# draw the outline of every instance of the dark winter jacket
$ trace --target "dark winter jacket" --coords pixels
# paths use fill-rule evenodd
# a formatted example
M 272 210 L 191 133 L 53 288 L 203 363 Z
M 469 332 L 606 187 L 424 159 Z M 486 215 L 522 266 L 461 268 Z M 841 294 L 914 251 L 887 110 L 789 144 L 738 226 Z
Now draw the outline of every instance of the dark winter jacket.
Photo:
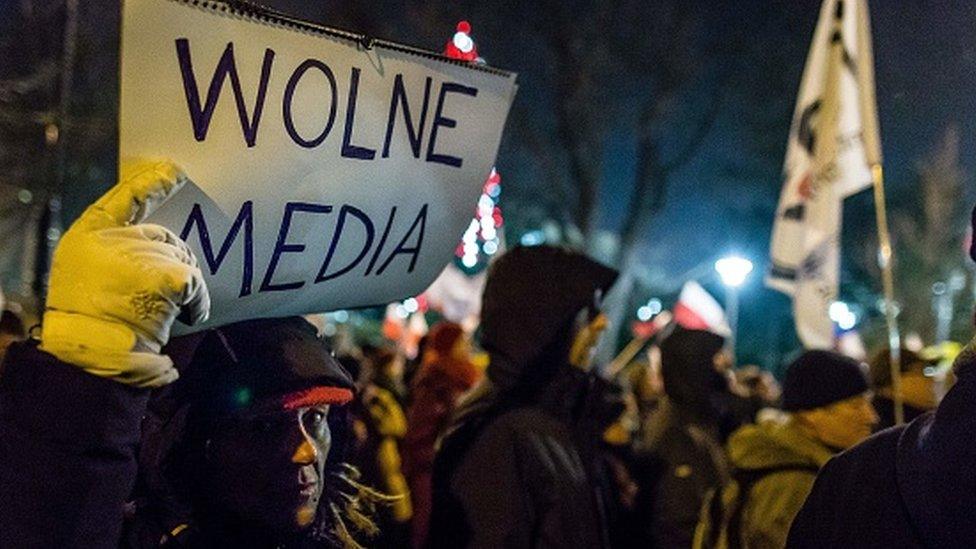
M 492 407 L 468 418 L 444 440 L 435 462 L 433 485 L 433 503 L 429 539 L 429 547 L 507 548 L 607 547 L 609 543 L 602 497 L 593 474 L 596 456 L 584 450 L 581 431 L 590 431 L 581 426 L 590 388 L 589 375 L 568 369 L 547 386 L 544 391 L 529 403 L 497 403 Z M 485 380 L 481 390 L 491 392 L 490 380 Z
M 140 436 L 140 423 L 149 398 L 149 392 L 88 374 L 39 350 L 35 342 L 11 345 L 6 358 L 4 375 L 0 382 L 0 547 L 25 548 L 79 547 L 114 549 L 118 546 L 123 522 L 123 507 L 136 479 L 136 451 Z
M 635 477 L 639 487 L 635 512 L 643 529 L 644 544 L 657 548 L 687 548 L 691 546 L 701 507 L 708 493 L 723 486 L 728 480 L 726 457 L 718 435 L 718 426 L 700 423 L 666 398 L 652 421 L 651 430 L 638 453 Z
M 217 545 L 263 547 L 282 545 L 282 540 L 264 539 L 264 533 L 214 513 L 195 513 L 189 501 L 171 497 L 165 471 L 173 456 L 171 451 L 186 417 L 217 417 L 240 399 L 227 398 L 234 388 L 246 387 L 255 400 L 315 384 L 351 388 L 349 376 L 333 361 L 301 318 L 250 321 L 207 332 L 192 345 L 192 361 L 180 381 L 155 393 L 91 375 L 38 349 L 36 341 L 11 346 L 6 357 L 4 375 L 0 381 L 0 548 L 73 548 L 160 547 L 174 524 L 186 524 L 174 546 L 209 547 Z M 286 541 L 288 547 L 303 547 L 311 540 L 316 547 L 329 544 L 317 534 Z M 327 470 L 341 452 L 340 431 L 333 429 L 333 445 Z M 183 412 L 159 414 L 171 404 Z M 234 354 L 230 364 L 219 353 Z M 226 345 L 233 340 L 236 354 Z
M 976 506 L 976 410 L 976 351 L 972 341 L 954 363 L 958 380 L 935 412 L 923 415 L 906 426 L 885 430 L 828 462 L 819 475 L 810 495 L 793 524 L 788 540 L 788 547 L 976 547 L 976 524 L 973 520 L 973 510 Z
M 530 248 L 514 248 L 491 266 L 483 295 L 481 344 L 491 357 L 486 377 L 461 405 L 434 461 L 433 498 L 429 545 L 436 548 L 475 548 L 606 547 L 608 543 L 604 505 L 596 477 L 599 413 L 594 411 L 603 396 L 594 377 L 568 364 L 569 351 L 581 311 L 597 312 L 600 295 L 609 289 L 617 273 L 578 254 L 545 246 Z

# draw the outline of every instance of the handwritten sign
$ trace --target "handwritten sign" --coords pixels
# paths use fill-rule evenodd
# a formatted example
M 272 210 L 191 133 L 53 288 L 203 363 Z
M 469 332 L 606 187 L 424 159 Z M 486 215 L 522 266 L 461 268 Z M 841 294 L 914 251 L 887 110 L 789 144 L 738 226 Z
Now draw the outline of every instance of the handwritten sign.
M 183 0 L 124 0 L 121 61 L 120 158 L 168 157 L 183 167 L 192 181 L 148 220 L 166 226 L 186 240 L 199 259 L 213 299 L 211 318 L 203 328 L 250 318 L 270 317 L 376 305 L 418 294 L 442 272 L 470 219 L 483 183 L 491 169 L 516 86 L 514 74 L 457 63 L 391 43 L 360 44 L 355 36 L 259 12 L 243 12 L 215 2 Z M 200 329 L 175 326 L 177 334 Z

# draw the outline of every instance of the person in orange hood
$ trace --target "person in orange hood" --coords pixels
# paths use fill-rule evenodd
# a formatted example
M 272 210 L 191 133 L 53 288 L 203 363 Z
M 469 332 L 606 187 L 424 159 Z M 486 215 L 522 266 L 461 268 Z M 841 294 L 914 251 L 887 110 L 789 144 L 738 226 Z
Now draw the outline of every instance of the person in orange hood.
M 412 547 L 422 547 L 426 544 L 431 506 L 431 479 L 437 438 L 446 426 L 454 410 L 459 397 L 476 383 L 482 375 L 470 360 L 470 341 L 461 326 L 452 322 L 444 321 L 435 325 L 428 336 L 427 345 L 419 371 L 413 385 L 413 400 L 408 412 L 408 429 L 404 444 L 404 468 L 414 505 L 414 515 L 411 534 Z

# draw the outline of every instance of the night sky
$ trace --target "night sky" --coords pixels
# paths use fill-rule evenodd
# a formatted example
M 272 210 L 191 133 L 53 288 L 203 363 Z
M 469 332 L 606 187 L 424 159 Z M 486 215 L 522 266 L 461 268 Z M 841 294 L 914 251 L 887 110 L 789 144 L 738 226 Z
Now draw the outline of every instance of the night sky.
M 669 302 L 687 276 L 696 276 L 721 299 L 721 290 L 709 265 L 725 252 L 739 252 L 756 262 L 756 272 L 742 290 L 740 349 L 744 359 L 779 371 L 789 350 L 796 346 L 788 298 L 762 286 L 772 220 L 781 185 L 779 177 L 795 96 L 821 3 L 815 0 L 797 0 L 788 2 L 743 2 L 727 8 L 704 2 L 705 10 L 722 10 L 710 19 L 716 33 L 739 24 L 756 30 L 757 45 L 737 65 L 732 89 L 725 97 L 720 116 L 697 156 L 671 179 L 664 208 L 650 222 L 641 253 L 647 276 L 649 297 L 659 295 Z M 976 8 L 972 2 L 919 0 L 910 2 L 870 2 L 876 63 L 877 94 L 889 193 L 911 203 L 916 165 L 931 150 L 949 125 L 957 124 L 961 135 L 961 155 L 967 175 L 965 201 L 976 199 L 972 182 L 976 138 L 976 42 Z M 480 53 L 495 65 L 519 72 L 521 107 L 531 109 L 545 102 L 549 75 L 543 56 L 534 54 L 523 29 L 514 29 L 489 20 L 491 9 L 474 8 L 468 13 L 456 10 L 458 18 L 471 18 Z M 340 2 L 310 4 L 301 0 L 268 0 L 266 4 L 296 15 L 347 28 L 367 9 L 365 20 L 382 28 L 385 37 L 438 51 L 454 29 L 446 23 L 441 37 L 434 42 L 409 26 L 390 23 L 400 17 L 398 4 L 386 3 L 367 8 Z M 629 128 L 624 126 L 609 132 L 597 220 L 599 230 L 616 231 L 629 199 L 634 150 Z M 498 162 L 509 202 L 531 197 L 530 171 L 522 169 L 517 144 L 504 143 Z M 869 190 L 848 201 L 845 213 L 845 232 L 874 239 L 874 214 Z M 757 145 L 754 119 L 762 119 L 762 144 Z M 750 87 L 766 85 L 763 93 L 753 94 Z M 879 287 L 878 281 L 865 281 L 865 285 Z M 520 235 L 509 233 L 510 242 Z
M 781 185 L 780 173 L 794 101 L 820 5 L 818 0 L 775 0 L 766 2 L 701 2 L 675 5 L 705 16 L 704 36 L 720 40 L 732 29 L 746 29 L 752 47 L 731 62 L 734 70 L 713 128 L 694 158 L 671 178 L 662 210 L 652 216 L 641 246 L 645 298 L 661 297 L 667 307 L 686 278 L 693 277 L 722 297 L 710 264 L 723 253 L 736 251 L 756 262 L 756 272 L 742 290 L 740 332 L 742 360 L 778 369 L 787 353 L 796 346 L 788 298 L 763 287 L 770 230 Z M 976 2 L 957 0 L 874 1 L 870 3 L 876 64 L 877 93 L 889 193 L 895 203 L 914 204 L 916 167 L 934 148 L 947 128 L 955 123 L 961 137 L 961 157 L 966 174 L 964 203 L 976 201 L 974 153 L 976 142 Z M 514 242 L 537 221 L 519 219 L 520 207 L 553 197 L 546 174 L 529 164 L 511 129 L 514 117 L 540 112 L 539 124 L 546 124 L 554 72 L 535 35 L 546 19 L 539 2 L 500 4 L 467 0 L 439 3 L 402 0 L 377 3 L 295 0 L 262 0 L 265 4 L 299 17 L 439 51 L 453 32 L 456 20 L 470 19 L 480 53 L 494 65 L 518 72 L 520 88 L 497 163 L 503 178 L 502 206 L 509 214 L 508 241 Z M 635 150 L 632 128 L 618 112 L 606 113 L 608 125 L 596 227 L 607 234 L 617 231 L 631 194 Z M 90 81 L 76 81 L 80 104 L 94 96 L 85 90 L 99 89 L 117 58 L 117 37 L 106 31 L 115 0 L 102 0 L 84 5 L 82 37 L 95 62 L 109 68 L 90 71 Z M 106 143 L 102 171 L 90 167 L 91 183 L 66 190 L 67 220 L 108 186 L 105 173 L 114 169 L 114 143 Z M 869 191 L 849 199 L 845 209 L 845 239 L 874 239 L 874 211 Z M 604 84 L 607 93 L 638 97 L 645 92 L 627 81 L 627 75 L 612 75 Z M 595 3 L 591 0 L 565 0 L 584 26 Z M 698 93 L 707 90 L 716 61 L 705 57 Z M 841 298 L 856 299 L 842 290 L 854 275 L 844 268 Z M 878 280 L 854 280 L 862 286 L 879 289 Z M 113 92 L 102 89 L 99 94 L 111 101 Z M 684 121 L 679 114 L 672 126 L 679 129 Z

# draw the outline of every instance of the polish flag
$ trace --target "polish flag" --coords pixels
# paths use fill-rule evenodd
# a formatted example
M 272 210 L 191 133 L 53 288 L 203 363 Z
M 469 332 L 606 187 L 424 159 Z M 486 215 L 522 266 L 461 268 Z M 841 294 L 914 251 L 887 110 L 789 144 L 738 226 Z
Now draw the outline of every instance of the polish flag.
M 731 331 L 723 309 L 711 295 L 695 281 L 688 281 L 683 287 L 673 312 L 675 323 L 687 329 L 709 331 L 725 337 L 731 336 Z
M 632 334 L 634 338 L 643 339 L 648 339 L 655 335 L 670 324 L 673 319 L 672 314 L 668 311 L 662 311 L 651 320 L 646 322 L 636 321 L 631 324 Z

